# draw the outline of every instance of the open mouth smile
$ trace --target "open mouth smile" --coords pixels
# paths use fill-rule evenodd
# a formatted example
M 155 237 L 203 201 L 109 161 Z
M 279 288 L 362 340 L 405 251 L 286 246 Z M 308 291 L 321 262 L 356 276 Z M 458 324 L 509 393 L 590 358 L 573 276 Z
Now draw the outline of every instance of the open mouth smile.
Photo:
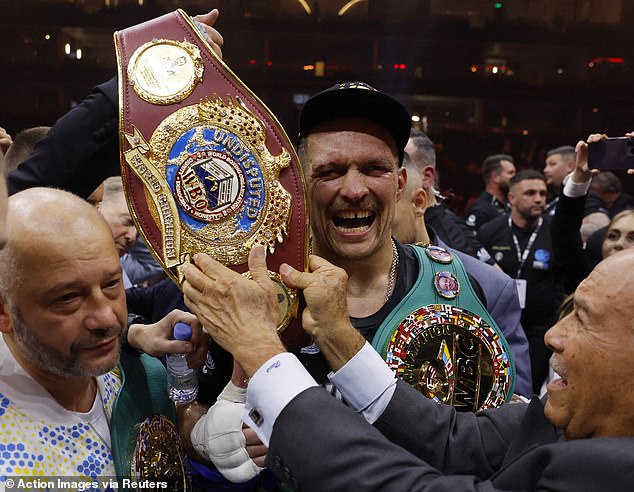
M 362 211 L 343 211 L 333 215 L 332 220 L 335 228 L 343 232 L 363 232 L 369 229 L 376 217 L 375 213 L 368 210 Z

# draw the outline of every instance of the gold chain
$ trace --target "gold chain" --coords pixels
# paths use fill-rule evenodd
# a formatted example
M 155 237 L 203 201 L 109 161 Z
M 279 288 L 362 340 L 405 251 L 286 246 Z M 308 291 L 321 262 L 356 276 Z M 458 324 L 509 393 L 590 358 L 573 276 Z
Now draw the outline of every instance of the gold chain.
M 385 298 L 386 303 L 389 300 L 393 292 L 398 264 L 399 264 L 399 254 L 396 245 L 395 241 L 392 237 L 391 242 L 392 242 L 393 256 L 389 276 L 389 280 Z

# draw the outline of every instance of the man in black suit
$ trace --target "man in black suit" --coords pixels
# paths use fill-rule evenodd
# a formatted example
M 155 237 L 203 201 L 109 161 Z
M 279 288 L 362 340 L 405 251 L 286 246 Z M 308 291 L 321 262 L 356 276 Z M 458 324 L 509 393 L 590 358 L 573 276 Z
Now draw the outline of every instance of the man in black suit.
M 267 273 L 263 248 L 253 248 L 248 263 L 255 282 L 249 281 L 205 255 L 196 255 L 195 264 L 186 268 L 185 298 L 215 340 L 232 353 L 250 379 L 245 418 L 269 447 L 267 465 L 291 487 L 304 490 L 552 490 L 557 491 L 628 490 L 634 482 L 634 392 L 628 383 L 634 376 L 634 328 L 630 317 L 634 304 L 630 279 L 621 273 L 634 269 L 634 249 L 615 254 L 600 264 L 576 290 L 574 311 L 549 330 L 545 340 L 554 353 L 550 363 L 559 376 L 548 385 L 548 397 L 477 413 L 458 413 L 451 407 L 434 403 L 394 377 L 377 354 L 349 322 L 346 301 L 347 277 L 344 271 L 316 256 L 310 256 L 310 273 L 299 272 L 284 264 L 280 270 L 286 284 L 303 289 L 307 307 L 303 314 L 303 327 L 312 335 L 333 368 L 330 379 L 348 402 L 349 408 L 333 398 L 313 381 L 297 359 L 285 350 L 275 332 L 277 316 L 276 291 Z
M 484 224 L 496 218 L 501 215 L 510 211 L 510 207 L 507 202 L 507 194 L 509 190 L 509 185 L 510 179 L 515 175 L 516 170 L 512 156 L 503 154 L 495 154 L 487 157 L 484 161 L 482 167 L 482 174 L 485 188 L 475 201 L 467 212 L 467 216 L 466 223 L 476 231 Z

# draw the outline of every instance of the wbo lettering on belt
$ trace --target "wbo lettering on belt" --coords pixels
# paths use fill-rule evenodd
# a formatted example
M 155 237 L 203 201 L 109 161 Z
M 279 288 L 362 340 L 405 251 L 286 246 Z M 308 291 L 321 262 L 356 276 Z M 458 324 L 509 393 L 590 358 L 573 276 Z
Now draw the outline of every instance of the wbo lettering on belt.
M 291 142 L 274 115 L 218 57 L 188 15 L 178 10 L 158 18 L 115 33 L 119 77 L 120 117 L 119 123 L 122 175 L 129 207 L 138 229 L 152 253 L 170 277 L 180 285 L 183 280 L 182 269 L 197 252 L 205 252 L 229 267 L 248 276 L 247 256 L 254 245 L 266 246 L 270 274 L 277 287 L 280 310 L 278 329 L 283 341 L 292 349 L 305 341 L 297 316 L 298 306 L 297 293 L 284 285 L 277 271 L 283 262 L 303 271 L 308 259 L 309 230 L 306 205 L 306 187 L 300 164 Z

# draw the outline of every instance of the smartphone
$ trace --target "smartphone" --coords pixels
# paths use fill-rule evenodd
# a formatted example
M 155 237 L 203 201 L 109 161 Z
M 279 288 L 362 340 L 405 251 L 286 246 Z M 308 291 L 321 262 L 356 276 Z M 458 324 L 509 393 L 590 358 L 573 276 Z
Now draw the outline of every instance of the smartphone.
M 628 137 L 615 137 L 613 138 L 605 138 L 596 142 L 591 142 L 588 146 L 588 166 L 592 169 L 618 170 L 634 168 L 634 138 Z

